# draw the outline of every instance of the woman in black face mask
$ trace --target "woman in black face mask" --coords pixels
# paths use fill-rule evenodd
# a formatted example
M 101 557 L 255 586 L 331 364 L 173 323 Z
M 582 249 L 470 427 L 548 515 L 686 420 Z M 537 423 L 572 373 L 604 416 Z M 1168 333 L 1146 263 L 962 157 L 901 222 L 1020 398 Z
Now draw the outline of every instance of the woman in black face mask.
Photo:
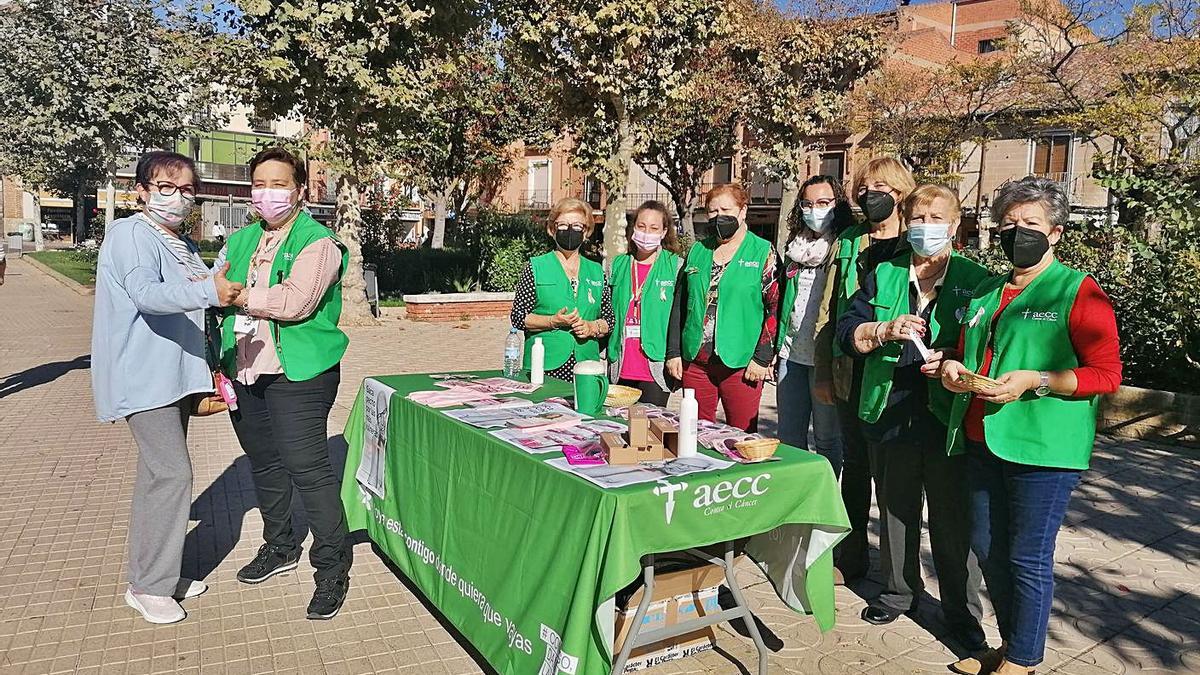
M 865 217 L 863 222 L 848 226 L 838 232 L 831 250 L 831 265 L 824 292 L 829 303 L 816 325 L 813 376 L 814 399 L 821 403 L 836 405 L 843 447 L 842 495 L 852 527 L 851 533 L 839 543 L 835 553 L 835 563 L 844 580 L 862 577 L 868 572 L 867 528 L 871 502 L 872 486 L 867 443 L 858 413 L 862 375 L 862 360 L 844 354 L 833 338 L 838 317 L 847 313 L 860 284 L 876 267 L 896 256 L 900 240 L 901 223 L 899 206 L 916 187 L 912 174 L 894 157 L 875 157 L 861 164 L 855 169 L 850 191 Z
M 701 420 L 715 421 L 718 402 L 723 407 L 728 424 L 749 431 L 756 430 L 763 383 L 776 353 L 777 310 L 779 295 L 776 272 L 777 258 L 770 243 L 747 230 L 746 221 L 749 198 L 743 187 L 731 184 L 714 187 L 706 196 L 709 236 L 694 243 L 679 274 L 667 334 L 666 370 L 687 389 L 694 389 Z
M 1116 321 L 1111 303 L 1093 278 L 1056 260 L 1054 250 L 1068 221 L 1069 203 L 1060 183 L 1031 176 L 1004 186 L 993 204 L 993 216 L 1000 224 L 1000 244 L 1013 266 L 1009 274 L 990 277 L 977 287 L 964 315 L 959 359 L 944 361 L 941 371 L 943 385 L 956 394 L 948 423 L 947 452 L 966 453 L 972 548 L 982 568 L 1004 646 L 999 650 L 1004 659 L 993 672 L 1003 675 L 1025 675 L 1042 661 L 1054 588 L 1053 565 L 1056 538 L 1071 492 L 1088 465 L 1093 446 L 1099 395 L 1116 392 L 1122 378 Z M 998 381 L 998 385 L 969 389 L 963 377 L 975 372 Z
M 611 300 L 611 288 L 605 284 L 603 268 L 597 263 L 582 256 L 579 249 L 594 229 L 591 206 L 579 200 L 570 198 L 559 201 L 550 212 L 546 230 L 555 243 L 555 250 L 532 259 L 526 267 L 518 284 L 510 317 L 513 328 L 525 332 L 525 364 L 531 363 L 530 352 L 535 339 L 541 338 L 545 351 L 545 369 L 550 376 L 569 381 L 573 380 L 576 361 L 600 361 L 600 339 L 608 334 L 615 321 Z

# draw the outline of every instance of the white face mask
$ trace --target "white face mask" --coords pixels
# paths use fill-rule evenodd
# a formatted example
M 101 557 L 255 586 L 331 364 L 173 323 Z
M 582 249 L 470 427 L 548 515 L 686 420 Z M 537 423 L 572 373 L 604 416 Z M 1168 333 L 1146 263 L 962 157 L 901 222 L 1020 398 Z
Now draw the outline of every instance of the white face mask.
M 917 223 L 908 225 L 907 238 L 914 252 L 924 257 L 931 257 L 945 250 L 953 240 L 950 234 L 950 223 Z
M 184 197 L 182 193 L 178 191 L 171 195 L 167 196 L 151 190 L 145 211 L 148 217 L 158 225 L 174 230 L 178 230 L 184 220 L 191 211 L 194 205 L 194 200 Z
M 823 233 L 828 230 L 831 223 L 834 207 L 814 207 L 802 209 L 802 215 L 805 225 L 813 231 L 819 234 Z

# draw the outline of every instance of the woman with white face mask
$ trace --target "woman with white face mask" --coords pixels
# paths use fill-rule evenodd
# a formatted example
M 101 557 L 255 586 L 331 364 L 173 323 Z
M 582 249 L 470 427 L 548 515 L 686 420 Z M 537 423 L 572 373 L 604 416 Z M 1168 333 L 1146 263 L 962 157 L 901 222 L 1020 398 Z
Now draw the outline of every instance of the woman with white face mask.
M 784 248 L 779 330 L 777 340 L 779 352 L 776 371 L 779 436 L 782 441 L 799 448 L 809 449 L 809 428 L 811 420 L 815 443 L 811 449 L 828 459 L 836 475 L 840 475 L 842 460 L 840 431 L 836 408 L 830 403 L 817 400 L 814 394 L 815 379 L 813 373 L 817 340 L 816 327 L 819 323 L 832 329 L 826 316 L 828 305 L 823 302 L 823 293 L 832 260 L 832 244 L 837 233 L 853 222 L 848 203 L 838 182 L 832 176 L 818 175 L 810 178 L 801 186 L 799 208 L 792 214 L 791 233 Z
M 966 457 L 947 455 L 944 439 L 954 397 L 935 379 L 944 354 L 956 348 L 964 313 L 978 285 L 989 276 L 985 268 L 953 251 L 953 240 L 961 219 L 957 194 L 941 185 L 923 185 L 914 190 L 902 204 L 908 247 L 867 274 L 837 324 L 836 339 L 843 352 L 862 362 L 861 393 L 855 403 L 865 439 L 880 512 L 880 565 L 885 589 L 862 611 L 863 620 L 880 626 L 916 609 L 923 587 L 920 561 L 922 512 L 927 498 L 931 551 L 939 583 L 941 606 L 955 639 L 973 655 L 973 662 L 993 666 L 999 661 L 988 647 L 981 625 L 980 589 L 982 578 L 979 566 L 970 557 Z M 968 671 L 966 660 L 956 667 Z
M 92 384 L 97 415 L 101 421 L 127 420 L 139 450 L 128 540 L 128 589 L 124 600 L 150 623 L 174 623 L 187 617 L 178 600 L 195 597 L 207 589 L 203 582 L 179 578 L 191 502 L 192 472 L 186 437 L 195 395 L 214 391 L 212 369 L 206 358 L 205 309 L 232 304 L 242 288 L 226 279 L 225 266 L 218 266 L 214 275 L 203 265 L 196 245 L 181 229 L 194 204 L 198 181 L 191 158 L 172 152 L 154 151 L 141 156 L 135 170 L 135 189 L 142 211 L 108 224 L 97 265 L 91 361 Z
M 612 264 L 609 279 L 614 317 L 614 327 L 609 341 L 608 352 L 611 381 L 642 390 L 641 402 L 663 406 L 667 404 L 673 382 L 668 382 L 664 366 L 668 326 L 678 272 L 682 262 L 678 254 L 678 241 L 672 217 L 664 204 L 651 200 L 644 203 L 638 208 L 628 231 L 628 252 L 615 258 Z
M 340 479 L 331 466 L 326 439 L 327 423 L 340 380 L 340 363 L 349 339 L 338 327 L 341 307 L 341 279 L 348 263 L 348 251 L 335 235 L 302 209 L 308 175 L 304 161 L 283 148 L 267 148 L 251 159 L 252 206 L 259 219 L 231 235 L 221 257 L 228 261 L 230 278 L 245 284 L 245 290 L 226 312 L 222 326 L 222 365 L 238 396 L 238 409 L 231 413 L 234 429 L 250 461 L 266 539 L 255 558 L 238 572 L 238 580 L 252 585 L 297 567 L 301 546 L 292 528 L 292 488 L 299 490 L 315 540 L 309 556 L 315 571 L 316 588 L 307 612 L 308 619 L 330 619 L 339 611 L 348 590 L 351 553 L 340 495 Z

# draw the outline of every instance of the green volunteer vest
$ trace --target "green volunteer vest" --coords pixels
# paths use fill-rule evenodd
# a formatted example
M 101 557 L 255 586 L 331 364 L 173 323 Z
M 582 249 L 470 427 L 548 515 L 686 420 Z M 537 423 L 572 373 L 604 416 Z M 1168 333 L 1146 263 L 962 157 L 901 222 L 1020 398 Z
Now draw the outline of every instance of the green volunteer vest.
M 991 277 L 980 285 L 966 312 L 967 321 L 978 314 L 979 320 L 965 328 L 963 362 L 967 369 L 977 372 L 983 361 L 989 341 L 993 346 L 993 360 L 986 375 L 993 378 L 1014 370 L 1059 371 L 1077 367 L 1079 363 L 1069 336 L 1069 316 L 1079 289 L 1087 275 L 1055 260 L 1008 305 L 998 319 L 993 334 L 991 318 L 998 308 L 1007 276 Z M 1001 405 L 986 403 L 983 421 L 985 440 L 992 453 L 1005 460 L 1025 465 L 1082 470 L 1088 468 L 1093 447 L 1099 396 L 1076 398 L 1052 393 L 1040 398 L 1030 390 L 1017 401 Z M 954 395 L 947 433 L 947 451 L 952 453 L 960 450 L 963 420 L 971 399 L 971 394 Z
M 681 259 L 671 251 L 661 250 L 648 273 L 641 292 L 641 347 L 650 360 L 660 362 L 665 360 L 667 326 L 674 297 L 677 274 Z M 616 324 L 613 328 L 608 348 L 609 360 L 613 363 L 621 363 L 627 315 L 633 292 L 632 283 L 632 256 L 624 254 L 613 260 L 610 276 L 611 294 Z
M 952 251 L 941 289 L 934 301 L 926 343 L 933 350 L 956 347 L 960 332 L 959 328 L 975 289 L 988 275 L 987 269 Z M 858 411 L 860 418 L 869 423 L 875 423 L 885 408 L 892 388 L 894 370 L 903 349 L 902 342 L 887 342 L 884 346 L 873 351 L 864 360 L 862 385 Z M 912 253 L 908 251 L 875 268 L 877 292 L 870 300 L 876 321 L 890 321 L 910 311 L 910 269 Z M 946 423 L 949 418 L 953 395 L 935 379 L 929 379 L 929 409 L 941 422 Z
M 348 251 L 330 230 L 302 211 L 295 220 L 274 259 L 267 286 L 273 286 L 288 278 L 296 257 L 311 243 L 327 238 L 332 239 L 342 252 L 341 268 L 338 279 L 325 293 L 312 315 L 300 321 L 288 322 L 269 320 L 277 354 L 286 377 L 294 382 L 308 380 L 336 365 L 345 353 L 349 339 L 338 327 L 342 303 L 341 278 L 348 266 Z M 226 259 L 229 263 L 228 280 L 246 284 L 250 261 L 264 233 L 261 221 L 240 229 L 227 239 Z M 236 308 L 226 307 L 222 322 L 222 368 L 230 378 L 236 377 L 236 337 L 234 330 Z
M 726 365 L 732 368 L 743 368 L 750 362 L 763 326 L 765 307 L 762 296 L 762 274 L 772 252 L 772 245 L 749 231 L 728 265 L 718 285 L 718 299 L 715 332 L 715 352 Z M 700 349 L 713 265 L 713 252 L 717 245 L 715 238 L 711 237 L 694 244 L 689 252 L 685 266 L 687 289 L 687 310 L 682 337 L 684 357 L 690 361 L 695 359 Z
M 604 270 L 598 263 L 580 256 L 577 292 L 572 292 L 571 284 L 554 251 L 532 258 L 530 262 L 536 287 L 536 305 L 531 313 L 546 316 L 553 316 L 561 309 L 578 310 L 580 317 L 589 321 L 598 319 L 600 315 L 604 281 Z M 573 353 L 577 361 L 600 360 L 599 340 L 594 338 L 585 340 L 578 339 L 568 330 L 555 329 L 536 333 L 528 333 L 525 341 L 524 364 L 532 364 L 531 351 L 535 338 L 541 338 L 545 350 L 544 367 L 549 370 L 563 366 Z
M 861 249 L 862 240 L 869 232 L 868 225 L 860 223 L 848 227 L 839 234 L 836 240 L 836 251 L 834 259 L 838 284 L 832 299 L 834 312 L 829 319 L 836 323 L 837 319 L 848 310 L 851 298 L 859 287 L 857 260 Z M 833 353 L 835 357 L 844 355 L 836 340 L 833 344 Z

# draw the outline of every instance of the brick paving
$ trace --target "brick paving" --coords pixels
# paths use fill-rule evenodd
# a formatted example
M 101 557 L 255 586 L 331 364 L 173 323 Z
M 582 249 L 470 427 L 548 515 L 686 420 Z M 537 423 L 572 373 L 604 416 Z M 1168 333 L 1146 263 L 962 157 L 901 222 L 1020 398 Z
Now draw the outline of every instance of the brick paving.
M 190 618 L 175 626 L 151 627 L 124 605 L 124 554 L 136 450 L 125 424 L 103 425 L 94 421 L 88 371 L 91 302 L 22 261 L 11 261 L 0 303 L 0 673 L 474 673 L 488 670 L 436 614 L 375 556 L 369 544 L 357 545 L 351 594 L 341 614 L 331 622 L 309 622 L 302 617 L 312 586 L 307 559 L 298 570 L 253 587 L 235 582 L 235 570 L 252 557 L 260 540 L 261 527 L 248 470 L 226 417 L 194 419 L 190 434 L 195 496 L 185 571 L 206 579 L 211 592 L 185 604 Z M 1094 465 L 1074 497 L 1058 551 L 1058 586 L 1046 660 L 1038 672 L 1091 673 L 1200 672 L 1200 483 L 1200 455 L 1153 444 L 1100 438 Z M 954 655 L 938 638 L 945 633 L 934 601 L 928 598 L 915 621 L 906 617 L 883 629 L 866 625 L 857 615 L 878 585 L 872 582 L 837 590 L 839 617 L 835 630 L 821 636 L 811 620 L 788 611 L 753 569 L 738 572 L 773 648 L 771 673 L 942 673 Z M 359 380 L 369 374 L 497 367 L 507 324 L 494 320 L 449 324 L 424 324 L 389 318 L 378 328 L 353 329 L 330 433 L 335 448 Z M 755 662 L 750 641 L 722 626 L 716 651 L 656 668 L 661 673 L 749 673 Z M 765 426 L 774 423 L 773 392 L 767 390 Z

